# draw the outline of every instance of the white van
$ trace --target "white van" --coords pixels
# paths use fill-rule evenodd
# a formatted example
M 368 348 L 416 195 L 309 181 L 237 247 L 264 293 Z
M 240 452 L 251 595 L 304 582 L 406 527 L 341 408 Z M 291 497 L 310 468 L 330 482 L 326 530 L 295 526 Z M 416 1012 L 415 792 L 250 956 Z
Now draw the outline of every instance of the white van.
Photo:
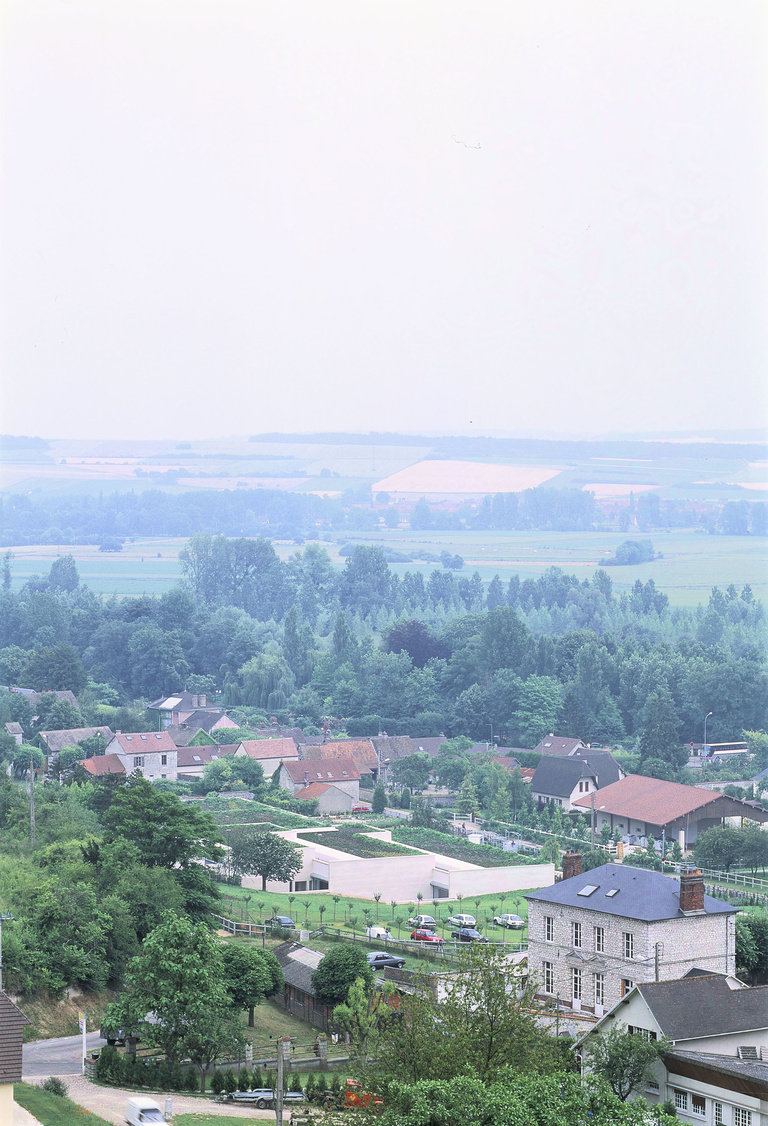
M 165 1119 L 160 1107 L 153 1099 L 142 1097 L 135 1097 L 127 1100 L 126 1118 L 130 1126 L 141 1126 L 148 1123 L 164 1123 Z

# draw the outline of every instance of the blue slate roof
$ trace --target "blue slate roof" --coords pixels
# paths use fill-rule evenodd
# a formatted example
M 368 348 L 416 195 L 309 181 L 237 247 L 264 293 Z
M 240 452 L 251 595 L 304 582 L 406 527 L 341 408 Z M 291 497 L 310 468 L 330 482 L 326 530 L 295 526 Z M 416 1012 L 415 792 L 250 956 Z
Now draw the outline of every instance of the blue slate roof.
M 680 885 L 677 880 L 649 870 L 609 863 L 545 888 L 526 894 L 527 899 L 555 905 L 565 905 L 648 922 L 672 918 L 684 917 L 680 909 Z M 704 912 L 709 915 L 722 914 L 735 914 L 737 909 L 710 896 L 704 895 Z M 588 895 L 579 895 L 590 886 L 595 886 L 595 891 Z

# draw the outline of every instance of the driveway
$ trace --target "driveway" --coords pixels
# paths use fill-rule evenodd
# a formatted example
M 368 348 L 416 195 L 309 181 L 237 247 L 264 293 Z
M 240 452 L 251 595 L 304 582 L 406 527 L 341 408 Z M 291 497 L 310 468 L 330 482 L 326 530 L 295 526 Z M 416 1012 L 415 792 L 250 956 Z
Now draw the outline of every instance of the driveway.
M 23 1080 L 36 1086 L 41 1079 L 54 1075 L 62 1078 L 68 1089 L 68 1096 L 80 1106 L 99 1115 L 110 1122 L 124 1126 L 126 1122 L 125 1113 L 127 1099 L 138 1092 L 97 1085 L 82 1075 L 82 1036 L 77 1036 L 30 1042 L 23 1046 Z M 275 1112 L 270 1110 L 259 1110 L 251 1106 L 217 1103 L 210 1099 L 174 1093 L 159 1093 L 146 1091 L 164 1109 L 166 1097 L 171 1099 L 174 1114 L 210 1111 L 223 1117 L 259 1119 L 268 1122 L 275 1122 Z M 97 1033 L 87 1035 L 87 1051 L 97 1050 L 106 1043 Z

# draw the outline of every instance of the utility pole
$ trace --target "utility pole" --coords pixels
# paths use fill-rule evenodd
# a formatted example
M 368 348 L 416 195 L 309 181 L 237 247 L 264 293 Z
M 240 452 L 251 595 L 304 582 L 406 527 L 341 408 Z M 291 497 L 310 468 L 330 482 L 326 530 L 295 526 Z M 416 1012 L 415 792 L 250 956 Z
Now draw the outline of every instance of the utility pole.
M 593 788 L 590 795 L 591 801 L 591 827 L 590 825 L 591 833 L 591 850 L 594 851 L 595 847 L 595 792 Z
M 656 942 L 654 949 L 654 957 L 655 979 L 657 983 L 660 979 L 659 975 L 660 971 L 660 959 L 664 952 L 664 944 L 660 942 Z
M 35 816 L 34 793 L 35 769 L 30 754 L 30 839 L 31 849 L 35 850 Z
M 276 1126 L 283 1126 L 283 1105 L 284 1083 L 284 1065 L 286 1057 L 290 1054 L 290 1036 L 283 1036 L 278 1039 L 277 1046 L 277 1078 L 276 1101 Z

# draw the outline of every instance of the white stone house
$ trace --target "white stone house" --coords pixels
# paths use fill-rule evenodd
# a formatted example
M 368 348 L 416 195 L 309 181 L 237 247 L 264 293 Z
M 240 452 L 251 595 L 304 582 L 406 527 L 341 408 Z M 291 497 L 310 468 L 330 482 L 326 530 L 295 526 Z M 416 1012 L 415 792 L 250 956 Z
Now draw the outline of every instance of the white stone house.
M 579 813 L 586 811 L 573 804 L 580 799 L 625 777 L 624 773 L 609 751 L 581 751 L 576 755 L 565 757 L 543 756 L 535 770 L 531 782 L 531 796 L 539 805 L 550 804 L 560 806 L 566 813 L 576 808 Z
M 529 971 L 538 978 L 538 996 L 599 1016 L 619 1002 L 636 984 L 678 978 L 694 967 L 729 975 L 735 972 L 735 908 L 705 895 L 700 872 L 684 873 L 680 881 L 649 870 L 609 863 L 582 874 L 580 854 L 571 852 L 564 857 L 563 880 L 553 886 L 529 893 Z
M 148 781 L 159 779 L 177 780 L 177 748 L 167 731 L 159 732 L 116 734 L 106 747 L 105 753 L 117 755 L 124 768 L 127 775 L 138 769 Z
M 279 785 L 294 794 L 313 783 L 332 784 L 347 794 L 355 801 L 359 800 L 360 773 L 352 758 L 319 758 L 300 761 L 283 761 L 280 766 Z

